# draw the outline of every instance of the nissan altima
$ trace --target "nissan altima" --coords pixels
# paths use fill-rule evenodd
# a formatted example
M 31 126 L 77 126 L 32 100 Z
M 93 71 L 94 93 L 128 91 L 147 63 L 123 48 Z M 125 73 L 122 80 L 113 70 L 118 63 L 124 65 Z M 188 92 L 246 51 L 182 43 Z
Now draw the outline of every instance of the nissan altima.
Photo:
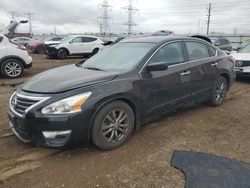
M 128 140 L 133 132 L 140 129 L 140 127 L 163 116 L 169 112 L 179 108 L 188 107 L 198 103 L 207 101 L 211 106 L 218 106 L 222 104 L 230 87 L 235 79 L 234 64 L 234 59 L 211 44 L 201 39 L 182 37 L 151 36 L 124 40 L 102 51 L 86 61 L 75 65 L 69 65 L 49 70 L 34 77 L 19 87 L 10 98 L 9 111 L 10 126 L 15 135 L 24 142 L 53 147 L 62 147 L 81 142 L 91 142 L 101 149 L 112 149 L 120 146 Z

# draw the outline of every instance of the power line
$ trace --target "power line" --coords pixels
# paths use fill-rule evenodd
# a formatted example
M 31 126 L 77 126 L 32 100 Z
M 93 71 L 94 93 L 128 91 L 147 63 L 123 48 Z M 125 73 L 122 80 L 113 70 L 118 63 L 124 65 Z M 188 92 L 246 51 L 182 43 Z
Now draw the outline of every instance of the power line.
M 207 17 L 208 15 L 207 26 L 207 35 L 209 35 L 210 24 L 211 20 L 211 11 L 212 9 L 211 4 L 210 2 L 208 10 L 208 13 Z
M 134 26 L 138 25 L 134 22 L 134 17 L 133 15 L 137 13 L 139 10 L 135 7 L 133 5 L 133 0 L 128 0 L 128 4 L 129 2 L 128 6 L 124 7 L 121 8 L 124 10 L 125 10 L 128 16 L 128 21 L 123 24 L 123 25 L 127 25 L 128 27 L 128 34 L 131 35 L 133 31 L 133 26 Z
M 102 16 L 98 17 L 99 18 L 102 20 L 102 23 L 100 23 L 100 29 L 101 35 L 103 30 L 104 34 L 104 35 L 110 31 L 109 20 L 112 19 L 109 15 L 109 10 L 110 12 L 112 8 L 111 4 L 110 6 L 108 0 L 103 0 L 102 4 L 99 5 L 99 6 L 103 11 L 103 12 Z

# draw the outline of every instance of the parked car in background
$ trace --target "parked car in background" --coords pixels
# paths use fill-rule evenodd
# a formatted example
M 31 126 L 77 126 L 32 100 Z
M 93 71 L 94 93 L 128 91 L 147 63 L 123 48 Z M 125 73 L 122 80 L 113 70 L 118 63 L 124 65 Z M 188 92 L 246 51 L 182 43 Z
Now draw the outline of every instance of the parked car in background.
M 80 55 L 87 56 L 91 56 L 99 52 L 99 50 L 103 48 L 104 46 L 104 42 L 97 37 L 92 36 L 78 35 L 70 35 L 64 38 L 63 38 L 59 44 L 54 44 L 46 45 L 46 53 L 48 57 L 53 58 L 55 57 L 60 59 L 64 59 L 68 57 L 69 56 Z
M 44 45 L 47 40 L 48 42 L 46 43 L 59 43 L 62 38 L 60 37 L 54 36 L 56 37 L 44 37 L 33 41 L 27 44 L 27 47 L 28 51 L 32 52 L 33 53 L 45 53 L 45 49 Z
M 248 40 L 244 42 L 237 46 L 235 49 L 237 51 L 246 46 L 249 44 L 250 44 L 250 40 Z
M 80 141 L 91 142 L 101 149 L 112 149 L 120 146 L 128 140 L 134 130 L 138 130 L 143 125 L 164 115 L 170 111 L 180 108 L 185 108 L 207 100 L 213 106 L 218 106 L 222 104 L 230 87 L 235 79 L 234 64 L 234 59 L 211 44 L 199 39 L 183 37 L 142 37 L 124 40 L 104 50 L 80 64 L 64 66 L 39 74 L 21 86 L 17 90 L 10 98 L 10 108 L 9 115 L 11 128 L 18 138 L 25 142 L 48 146 L 61 147 Z M 66 41 L 78 40 L 82 41 L 83 36 L 76 36 Z
M 214 45 L 222 50 L 228 51 L 232 51 L 232 49 L 233 49 L 231 44 L 229 40 L 223 37 L 215 38 L 217 37 L 211 37 L 210 39 L 211 41 Z
M 14 37 L 16 38 L 12 38 L 11 41 L 17 44 L 18 44 L 22 45 L 26 47 L 28 43 L 29 43 L 34 40 L 32 38 L 24 37 Z
M 236 60 L 235 66 L 235 70 L 237 74 L 237 77 L 248 76 L 250 76 L 250 44 L 247 44 L 247 45 L 243 47 L 237 52 L 235 52 L 231 54 Z
M 25 68 L 30 68 L 32 65 L 32 58 L 29 56 L 27 51 L 25 47 L 21 45 L 11 42 L 5 35 L 1 34 L 0 35 L 0 70 L 1 75 L 7 78 L 16 78 L 22 75 Z
M 172 34 L 174 34 L 174 32 L 173 31 L 165 30 L 162 30 L 158 31 L 152 34 L 152 36 L 168 36 Z

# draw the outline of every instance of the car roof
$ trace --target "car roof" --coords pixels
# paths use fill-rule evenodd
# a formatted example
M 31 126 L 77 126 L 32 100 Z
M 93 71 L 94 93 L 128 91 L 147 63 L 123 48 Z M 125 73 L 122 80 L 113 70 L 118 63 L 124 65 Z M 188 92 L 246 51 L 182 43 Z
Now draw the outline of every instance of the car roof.
M 160 43 L 164 43 L 170 41 L 177 40 L 181 40 L 190 39 L 200 41 L 204 41 L 204 40 L 191 37 L 186 37 L 170 36 L 147 36 L 145 37 L 131 38 L 127 38 L 121 41 L 121 43 L 156 43 L 154 44 Z

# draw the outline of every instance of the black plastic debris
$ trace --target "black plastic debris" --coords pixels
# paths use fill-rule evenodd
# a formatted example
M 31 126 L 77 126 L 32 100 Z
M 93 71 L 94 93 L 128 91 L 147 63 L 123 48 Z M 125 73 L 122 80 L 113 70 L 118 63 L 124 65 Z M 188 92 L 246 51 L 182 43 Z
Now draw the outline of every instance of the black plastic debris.
M 243 162 L 227 158 L 201 153 L 181 151 L 174 151 L 171 162 L 172 166 L 182 171 L 185 175 L 186 182 L 185 184 L 185 188 L 250 188 L 250 164 Z

